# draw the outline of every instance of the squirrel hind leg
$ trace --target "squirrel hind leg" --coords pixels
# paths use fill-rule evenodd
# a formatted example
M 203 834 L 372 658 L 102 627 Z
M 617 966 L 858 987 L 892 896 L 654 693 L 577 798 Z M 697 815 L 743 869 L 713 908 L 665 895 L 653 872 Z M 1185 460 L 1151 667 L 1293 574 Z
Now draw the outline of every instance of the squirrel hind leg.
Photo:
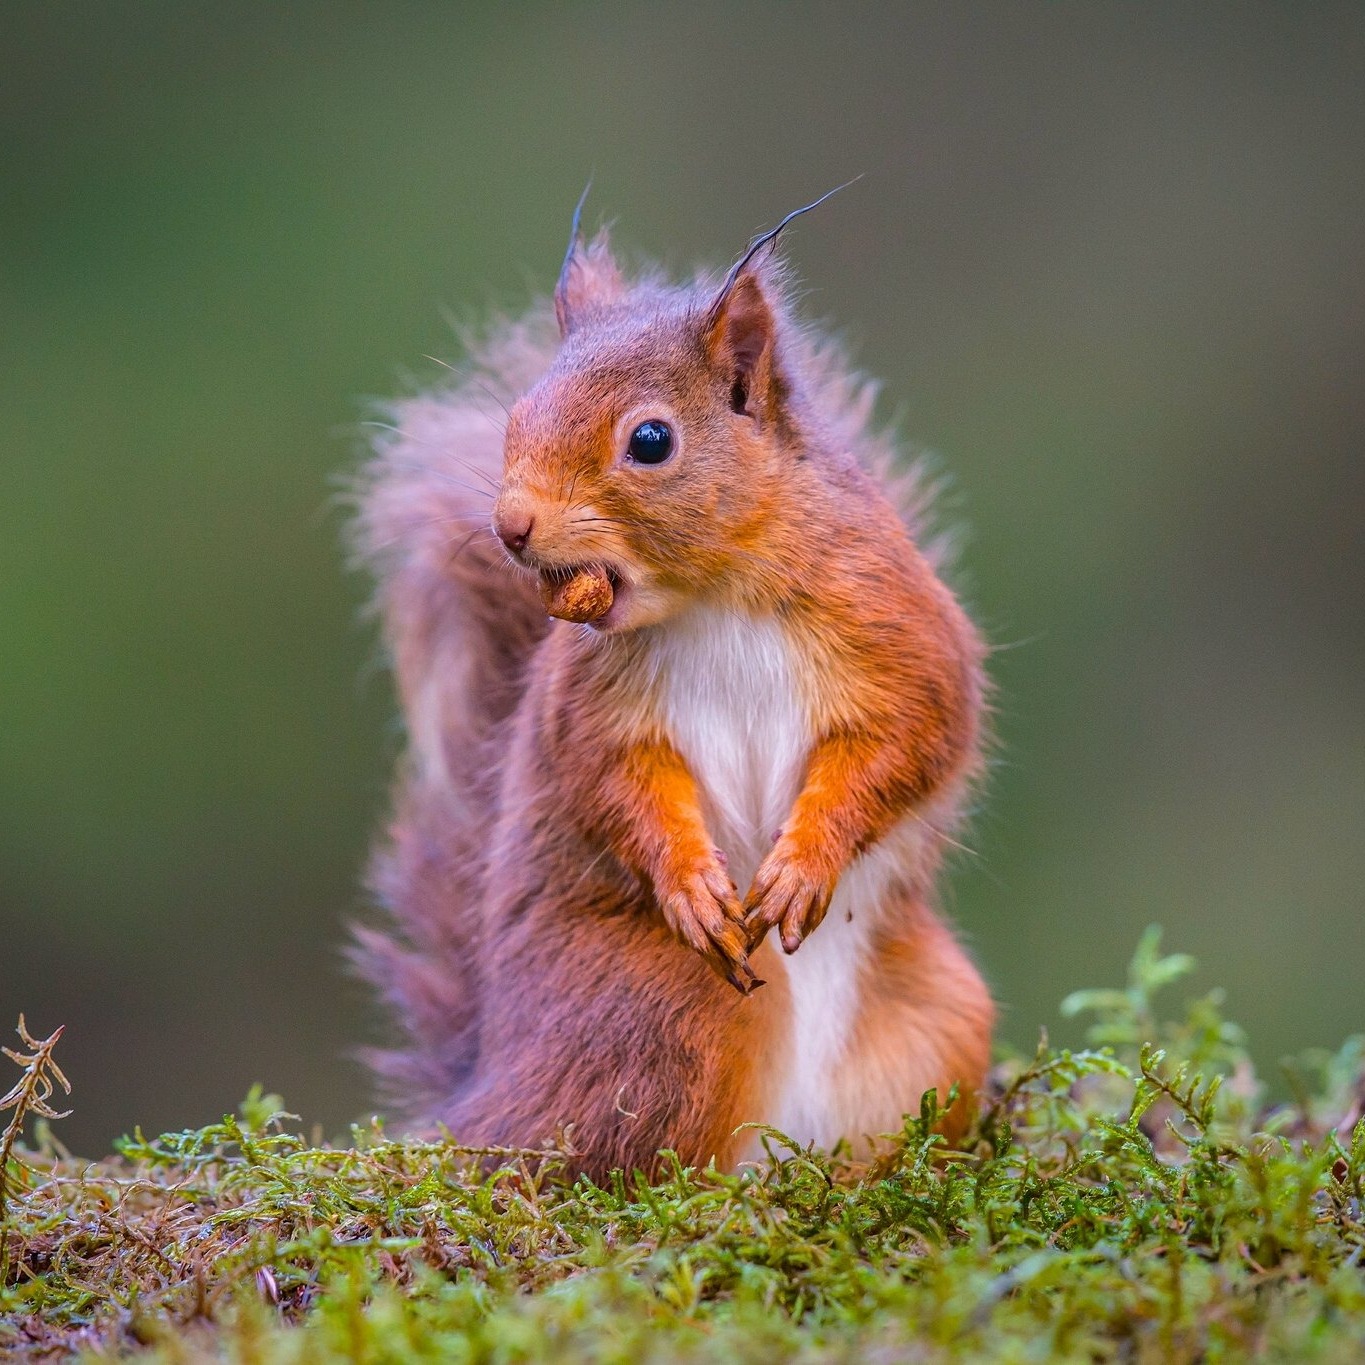
M 947 924 L 932 909 L 906 892 L 907 902 L 897 930 L 889 930 L 878 944 L 844 1063 L 839 1069 L 833 1100 L 849 1116 L 848 1135 L 897 1131 L 904 1113 L 918 1113 L 922 1093 L 935 1088 L 942 1106 L 952 1087 L 958 1086 L 960 1097 L 938 1126 L 951 1143 L 968 1130 L 988 1071 L 996 1006 L 978 970 Z
M 985 983 L 947 925 L 908 888 L 892 886 L 878 906 L 866 905 L 847 922 L 837 899 L 829 922 L 816 931 L 789 962 L 796 1005 L 780 1068 L 781 1080 L 770 1122 L 796 1140 L 828 1147 L 844 1137 L 858 1154 L 867 1151 L 877 1135 L 900 1132 L 905 1114 L 919 1114 L 923 1092 L 934 1089 L 942 1106 L 955 1085 L 960 1095 L 938 1127 L 951 1141 L 961 1136 L 971 1122 L 974 1100 L 985 1082 L 995 1010 Z
M 673 1149 L 685 1165 L 733 1168 L 746 1144 L 740 1125 L 763 1117 L 765 1079 L 772 1071 L 771 1044 L 787 1005 L 781 980 L 745 998 L 724 982 L 694 953 L 677 942 L 645 901 L 625 905 L 618 894 L 579 893 L 571 917 L 550 895 L 507 927 L 484 997 L 478 1070 L 436 1115 L 462 1141 L 537 1148 L 566 1128 L 573 1152 L 572 1169 L 600 1182 L 615 1168 L 659 1172 L 659 1149 Z

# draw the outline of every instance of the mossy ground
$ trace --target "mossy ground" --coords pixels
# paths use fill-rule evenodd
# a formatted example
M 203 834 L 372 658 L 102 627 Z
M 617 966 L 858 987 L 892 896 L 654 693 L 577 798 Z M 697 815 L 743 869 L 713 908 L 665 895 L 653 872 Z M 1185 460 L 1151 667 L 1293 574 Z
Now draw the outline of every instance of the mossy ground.
M 350 1145 L 321 1146 L 293 1133 L 275 1098 L 254 1092 L 237 1117 L 203 1130 L 123 1140 L 116 1157 L 92 1165 L 64 1154 L 46 1122 L 8 1158 L 0 1298 L 0 1358 L 46 1358 L 74 1352 L 140 1353 L 167 1361 L 799 1361 L 1365 1359 L 1365 1038 L 1298 1068 L 1294 1103 L 1266 1109 L 1237 1030 L 1220 1018 L 1216 996 L 1193 1002 L 1178 1022 L 1158 1023 L 1151 994 L 1188 969 L 1187 959 L 1160 956 L 1150 934 L 1136 956 L 1127 990 L 1080 993 L 1067 1006 L 1093 1014 L 1092 1049 L 1074 1053 L 1041 1046 L 1034 1058 L 1006 1061 L 968 1142 L 951 1151 L 932 1132 L 938 1105 L 932 1094 L 869 1166 L 766 1136 L 771 1159 L 739 1175 L 675 1168 L 658 1184 L 622 1174 L 605 1188 L 564 1179 L 553 1156 L 391 1140 L 379 1127 L 354 1131 Z

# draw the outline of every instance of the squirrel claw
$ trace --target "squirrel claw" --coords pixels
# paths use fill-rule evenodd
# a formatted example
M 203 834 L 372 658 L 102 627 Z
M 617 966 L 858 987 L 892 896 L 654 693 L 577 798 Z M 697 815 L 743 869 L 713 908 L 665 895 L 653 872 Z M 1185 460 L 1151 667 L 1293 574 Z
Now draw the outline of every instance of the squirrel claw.
M 741 971 L 737 969 L 732 969 L 726 973 L 726 980 L 742 995 L 746 997 L 752 994 L 756 990 L 766 984 L 764 980 L 756 977 L 746 963 Z
M 669 928 L 682 942 L 705 958 L 715 971 L 745 996 L 760 984 L 748 963 L 749 938 L 737 892 L 728 876 L 717 864 L 709 868 L 704 867 L 677 886 L 673 892 L 660 898 L 660 905 Z
M 770 930 L 777 927 L 783 951 L 789 955 L 797 951 L 804 940 L 823 920 L 833 892 L 833 884 L 816 869 L 810 867 L 788 847 L 779 844 L 760 867 L 745 902 L 746 926 L 751 952 Z

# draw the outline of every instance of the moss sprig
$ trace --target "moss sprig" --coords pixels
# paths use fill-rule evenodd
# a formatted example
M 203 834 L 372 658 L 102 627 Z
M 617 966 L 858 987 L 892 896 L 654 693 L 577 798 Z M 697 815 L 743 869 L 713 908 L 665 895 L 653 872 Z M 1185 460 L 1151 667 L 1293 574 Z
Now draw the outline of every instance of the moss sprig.
M 21 1012 L 16 1030 L 27 1053 L 7 1047 L 0 1048 L 6 1057 L 21 1068 L 20 1078 L 0 1099 L 0 1113 L 10 1110 L 10 1117 L 0 1138 L 0 1285 L 7 1279 L 9 1226 L 8 1205 L 11 1188 L 19 1188 L 27 1173 L 24 1164 L 12 1156 L 29 1114 L 48 1121 L 67 1117 L 71 1111 L 57 1111 L 50 1103 L 57 1087 L 69 1095 L 72 1087 L 52 1055 L 64 1031 L 61 1025 L 45 1040 L 35 1039 L 27 1030 L 25 1019 Z

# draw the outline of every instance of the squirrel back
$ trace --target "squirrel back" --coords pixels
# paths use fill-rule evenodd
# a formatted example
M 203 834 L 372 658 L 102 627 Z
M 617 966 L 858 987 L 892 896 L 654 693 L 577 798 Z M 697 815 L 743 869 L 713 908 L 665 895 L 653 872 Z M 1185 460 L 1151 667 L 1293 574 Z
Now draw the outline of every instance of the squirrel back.
M 418 1121 L 450 1113 L 450 1100 L 479 1070 L 487 991 L 506 988 L 485 978 L 492 928 L 483 907 L 501 805 L 508 801 L 503 772 L 519 707 L 554 632 L 594 629 L 553 624 L 546 612 L 546 590 L 508 560 L 517 536 L 491 529 L 495 498 L 503 482 L 507 425 L 522 398 L 554 371 L 578 377 L 565 312 L 589 312 L 606 300 L 616 316 L 651 316 L 687 297 L 647 271 L 636 285 L 625 284 L 603 235 L 572 250 L 555 299 L 467 341 L 465 367 L 443 388 L 395 403 L 364 478 L 357 544 L 378 579 L 378 599 L 409 739 L 388 839 L 374 862 L 371 882 L 390 923 L 358 930 L 354 960 L 384 998 L 402 1031 L 399 1047 L 369 1054 L 390 1103 Z M 799 378 L 806 423 L 818 426 L 818 445 L 854 463 L 894 504 L 933 584 L 946 544 L 926 536 L 931 487 L 915 468 L 905 468 L 892 441 L 872 423 L 876 387 L 851 369 L 837 343 L 795 323 L 779 303 L 783 371 Z M 951 761 L 959 779 L 975 771 L 975 714 L 980 708 L 977 648 L 969 630 L 961 641 L 971 722 L 965 750 Z M 779 264 L 771 258 L 755 266 L 767 300 L 785 297 Z M 700 279 L 690 289 L 697 298 L 714 296 L 715 282 Z M 729 979 L 744 990 L 753 987 L 752 973 Z

